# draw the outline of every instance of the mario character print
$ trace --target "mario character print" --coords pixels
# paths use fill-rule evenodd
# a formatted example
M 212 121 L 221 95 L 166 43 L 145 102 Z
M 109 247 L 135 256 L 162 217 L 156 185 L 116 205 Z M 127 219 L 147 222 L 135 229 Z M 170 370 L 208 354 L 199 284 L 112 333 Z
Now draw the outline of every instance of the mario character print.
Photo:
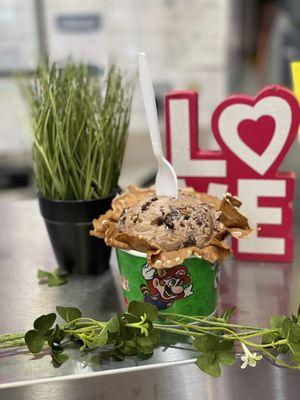
M 191 296 L 193 293 L 187 266 L 176 266 L 172 268 L 158 270 L 146 264 L 142 268 L 142 274 L 147 284 L 142 284 L 140 288 L 144 298 L 144 302 L 154 304 L 158 310 L 162 310 L 172 306 L 175 301 Z

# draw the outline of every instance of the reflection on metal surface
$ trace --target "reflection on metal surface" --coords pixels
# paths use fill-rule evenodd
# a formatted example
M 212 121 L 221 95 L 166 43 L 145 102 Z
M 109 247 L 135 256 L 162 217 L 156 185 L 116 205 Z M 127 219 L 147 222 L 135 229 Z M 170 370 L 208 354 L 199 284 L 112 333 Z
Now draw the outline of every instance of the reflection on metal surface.
M 270 364 L 262 360 L 260 366 L 241 372 L 240 368 L 236 366 L 224 369 L 222 377 L 217 379 L 201 374 L 194 364 L 189 364 L 177 366 L 166 365 L 165 368 L 136 369 L 125 373 L 111 374 L 84 378 L 79 380 L 57 381 L 51 380 L 47 383 L 4 389 L 0 393 L 1 399 L 10 400 L 45 400 L 55 400 L 59 399 L 70 400 L 95 399 L 148 400 L 187 400 L 191 399 L 220 400 L 283 400 L 288 399 L 295 400 L 299 398 L 299 373 L 295 371 L 287 371 L 283 369 L 270 368 Z
M 35 358 L 24 349 L 2 350 L 0 354 L 0 399 L 70 399 L 74 400 L 86 398 L 117 399 L 192 399 L 196 398 L 215 399 L 297 399 L 300 387 L 300 380 L 297 372 L 275 367 L 266 361 L 260 361 L 256 368 L 240 369 L 240 359 L 234 367 L 223 368 L 223 376 L 217 380 L 201 373 L 194 364 L 195 354 L 190 345 L 173 335 L 164 334 L 160 348 L 156 350 L 152 358 L 144 360 L 132 356 L 123 362 L 112 361 L 104 351 L 80 354 L 76 350 L 68 350 L 71 360 L 59 368 L 53 368 L 48 353 Z M 0 254 L 0 297 L 1 333 L 31 329 L 33 319 L 42 313 L 53 312 L 56 305 L 79 307 L 86 314 L 106 320 L 115 312 L 122 310 L 113 277 L 118 276 L 115 272 L 95 277 L 70 276 L 68 285 L 51 288 L 37 283 L 36 272 L 38 267 L 54 268 L 55 262 L 44 226 L 35 201 L 15 204 L 1 204 L 2 215 Z M 270 315 L 295 311 L 300 301 L 299 294 L 299 248 L 293 265 L 278 264 L 242 263 L 232 259 L 222 268 L 219 302 L 220 310 L 229 306 L 237 306 L 235 321 L 262 325 L 267 323 Z

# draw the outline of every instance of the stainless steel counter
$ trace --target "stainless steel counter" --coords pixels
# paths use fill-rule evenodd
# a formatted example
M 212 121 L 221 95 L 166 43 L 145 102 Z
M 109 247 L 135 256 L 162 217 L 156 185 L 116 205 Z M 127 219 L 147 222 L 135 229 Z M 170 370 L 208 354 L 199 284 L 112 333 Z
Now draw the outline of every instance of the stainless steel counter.
M 123 362 L 111 361 L 104 352 L 82 353 L 70 350 L 70 360 L 59 368 L 53 368 L 49 354 L 35 357 L 23 348 L 0 351 L 0 400 L 71 399 L 141 399 L 145 400 L 162 399 L 235 399 L 298 399 L 300 390 L 300 373 L 275 367 L 267 361 L 260 361 L 256 368 L 240 369 L 241 362 L 238 358 L 234 367 L 225 367 L 221 378 L 211 378 L 200 372 L 193 363 L 195 355 L 188 343 L 178 343 L 176 336 L 164 335 L 161 347 L 156 350 L 152 358 L 144 360 L 132 357 Z M 67 285 L 52 288 L 39 284 L 36 277 L 37 268 L 51 269 L 55 267 L 55 261 L 36 201 L 26 201 L 13 204 L 0 203 L 1 216 L 0 269 L 0 333 L 25 331 L 31 328 L 33 320 L 42 313 L 54 312 L 56 305 L 80 307 L 84 314 L 105 320 L 122 308 L 118 295 L 116 283 L 117 272 L 114 268 L 103 276 L 93 277 L 71 276 Z M 237 305 L 235 320 L 241 323 L 266 324 L 270 315 L 296 310 L 300 301 L 300 249 L 297 245 L 294 265 L 281 264 L 243 263 L 232 259 L 225 264 L 222 270 L 220 288 L 219 309 Z

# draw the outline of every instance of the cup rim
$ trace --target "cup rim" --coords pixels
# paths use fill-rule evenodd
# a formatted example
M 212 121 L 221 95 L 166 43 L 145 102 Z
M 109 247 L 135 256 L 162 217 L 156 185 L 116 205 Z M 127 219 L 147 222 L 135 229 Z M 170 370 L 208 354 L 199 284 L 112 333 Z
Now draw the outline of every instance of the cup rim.
M 119 250 L 132 255 L 138 257 L 147 259 L 147 257 L 146 253 L 145 253 L 130 249 L 131 250 L 122 249 L 118 248 L 118 250 Z M 193 255 L 186 258 L 187 259 L 196 258 L 200 259 L 194 255 Z M 216 263 L 211 263 L 214 264 Z M 203 261 L 203 258 L 202 259 Z
M 122 251 L 135 256 L 143 258 L 147 258 L 147 257 L 146 253 L 141 252 L 131 249 L 130 250 L 122 249 L 118 248 L 118 250 Z

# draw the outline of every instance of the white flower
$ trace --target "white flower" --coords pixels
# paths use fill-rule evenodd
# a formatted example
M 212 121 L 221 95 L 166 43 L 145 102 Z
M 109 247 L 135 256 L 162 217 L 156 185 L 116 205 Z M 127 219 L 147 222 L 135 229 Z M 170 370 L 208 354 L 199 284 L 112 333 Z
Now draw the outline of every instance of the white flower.
M 244 343 L 242 343 L 242 345 L 245 355 L 244 353 L 241 357 L 241 361 L 242 359 L 243 363 L 241 366 L 242 369 L 245 369 L 248 365 L 252 367 L 255 367 L 257 362 L 258 361 L 262 359 L 262 355 L 258 355 L 254 352 L 255 353 L 251 353 L 250 351 Z

